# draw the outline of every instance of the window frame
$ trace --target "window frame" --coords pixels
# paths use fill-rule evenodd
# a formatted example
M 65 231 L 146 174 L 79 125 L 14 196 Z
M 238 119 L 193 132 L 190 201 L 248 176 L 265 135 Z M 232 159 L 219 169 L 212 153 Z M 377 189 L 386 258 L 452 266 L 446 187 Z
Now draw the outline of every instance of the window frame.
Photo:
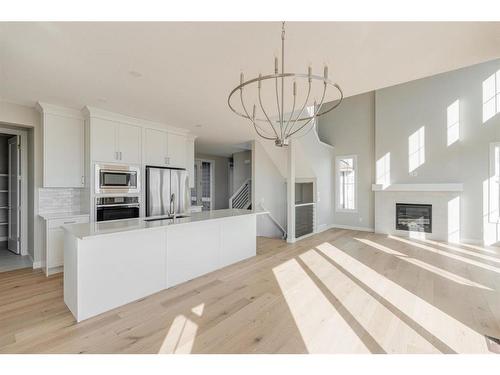
M 350 155 L 339 155 L 335 157 L 335 208 L 336 212 L 349 213 L 358 213 L 358 162 L 357 155 L 352 154 Z M 340 160 L 344 159 L 353 159 L 354 181 L 354 208 L 352 209 L 344 208 L 340 207 Z

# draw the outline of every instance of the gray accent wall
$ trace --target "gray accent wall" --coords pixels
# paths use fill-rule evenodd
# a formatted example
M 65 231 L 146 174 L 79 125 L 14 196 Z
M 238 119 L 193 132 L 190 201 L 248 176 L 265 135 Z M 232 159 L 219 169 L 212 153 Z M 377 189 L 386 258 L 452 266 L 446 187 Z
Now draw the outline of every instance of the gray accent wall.
M 483 123 L 483 81 L 500 70 L 500 59 L 488 62 L 347 98 L 339 108 L 319 119 L 318 132 L 321 140 L 334 146 L 334 155 L 358 155 L 358 212 L 352 213 L 334 212 L 332 225 L 365 228 L 374 228 L 374 195 L 370 186 L 376 182 L 376 164 L 385 154 L 390 154 L 390 184 L 451 183 L 463 183 L 464 190 L 460 195 L 460 236 L 463 241 L 472 242 L 498 243 L 500 239 L 500 226 L 487 220 L 489 164 L 489 143 L 500 141 L 500 114 L 495 115 Z M 410 146 L 409 137 L 422 127 L 425 161 L 410 172 L 409 160 Z M 459 140 L 448 145 L 448 107 L 458 100 Z
M 465 189 L 461 195 L 461 238 L 466 241 L 481 241 L 490 233 L 495 233 L 498 241 L 498 223 L 495 229 L 485 222 L 483 208 L 488 193 L 483 183 L 489 178 L 489 142 L 500 141 L 500 113 L 483 123 L 483 102 L 482 85 L 485 80 L 500 69 L 500 59 L 376 91 L 376 134 L 375 160 L 390 152 L 390 176 L 391 184 L 430 183 L 463 183 Z M 409 153 L 408 137 L 421 127 L 425 127 L 425 162 L 413 171 L 409 173 Z M 458 141 L 447 146 L 447 107 L 459 99 L 459 121 L 460 137 Z
M 333 226 L 347 226 L 356 228 L 373 229 L 374 225 L 374 194 L 371 189 L 372 181 L 374 181 L 375 119 L 375 96 L 374 92 L 367 93 L 346 98 L 337 109 L 319 118 L 318 127 L 318 133 L 320 140 L 333 146 L 333 182 L 336 178 L 334 161 L 337 156 L 357 155 L 357 212 L 336 212 L 335 189 L 332 194 Z

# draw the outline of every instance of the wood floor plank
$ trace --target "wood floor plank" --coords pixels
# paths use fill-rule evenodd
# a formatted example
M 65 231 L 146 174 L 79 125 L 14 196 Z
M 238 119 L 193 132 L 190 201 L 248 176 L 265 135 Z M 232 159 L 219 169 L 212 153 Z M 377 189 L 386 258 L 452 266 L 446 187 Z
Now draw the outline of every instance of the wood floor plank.
M 0 273 L 0 353 L 377 353 L 474 353 L 487 351 L 484 335 L 500 337 L 500 252 L 499 248 L 462 244 L 450 244 L 431 241 L 402 239 L 365 232 L 332 229 L 290 245 L 278 239 L 258 238 L 257 256 L 131 303 L 77 324 L 63 301 L 63 284 L 62 274 L 45 277 L 42 272 L 24 269 Z

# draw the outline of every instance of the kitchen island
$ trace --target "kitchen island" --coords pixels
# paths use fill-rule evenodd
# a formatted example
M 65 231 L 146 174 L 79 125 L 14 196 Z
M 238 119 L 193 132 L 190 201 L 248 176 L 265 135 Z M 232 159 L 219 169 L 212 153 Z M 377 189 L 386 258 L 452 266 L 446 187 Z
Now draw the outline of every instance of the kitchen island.
M 142 218 L 69 225 L 64 227 L 64 301 L 76 319 L 80 321 L 221 268 L 239 261 L 256 255 L 256 212 L 251 210 L 228 209 L 197 213 L 193 213 L 188 217 L 149 221 L 156 218 Z

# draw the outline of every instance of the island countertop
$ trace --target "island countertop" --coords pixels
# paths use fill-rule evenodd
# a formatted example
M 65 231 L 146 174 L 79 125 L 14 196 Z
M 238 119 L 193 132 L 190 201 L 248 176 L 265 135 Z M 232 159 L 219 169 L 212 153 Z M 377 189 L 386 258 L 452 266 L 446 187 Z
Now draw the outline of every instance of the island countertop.
M 221 219 L 239 216 L 266 213 L 263 211 L 236 209 L 222 209 L 220 210 L 206 211 L 195 213 L 191 213 L 186 217 L 173 219 L 168 219 L 152 221 L 148 221 L 145 219 L 153 219 L 156 217 L 145 217 L 130 219 L 117 220 L 113 221 L 95 222 L 67 225 L 62 228 L 77 238 L 84 239 L 103 235 L 107 235 L 122 232 L 134 231 L 165 227 L 175 225 L 186 224 L 203 221 Z
M 126 304 L 251 257 L 256 255 L 257 216 L 263 212 L 250 210 L 226 209 L 197 213 L 193 213 L 188 217 L 170 220 L 146 221 L 142 218 L 68 225 L 64 227 L 64 301 L 78 322 Z

